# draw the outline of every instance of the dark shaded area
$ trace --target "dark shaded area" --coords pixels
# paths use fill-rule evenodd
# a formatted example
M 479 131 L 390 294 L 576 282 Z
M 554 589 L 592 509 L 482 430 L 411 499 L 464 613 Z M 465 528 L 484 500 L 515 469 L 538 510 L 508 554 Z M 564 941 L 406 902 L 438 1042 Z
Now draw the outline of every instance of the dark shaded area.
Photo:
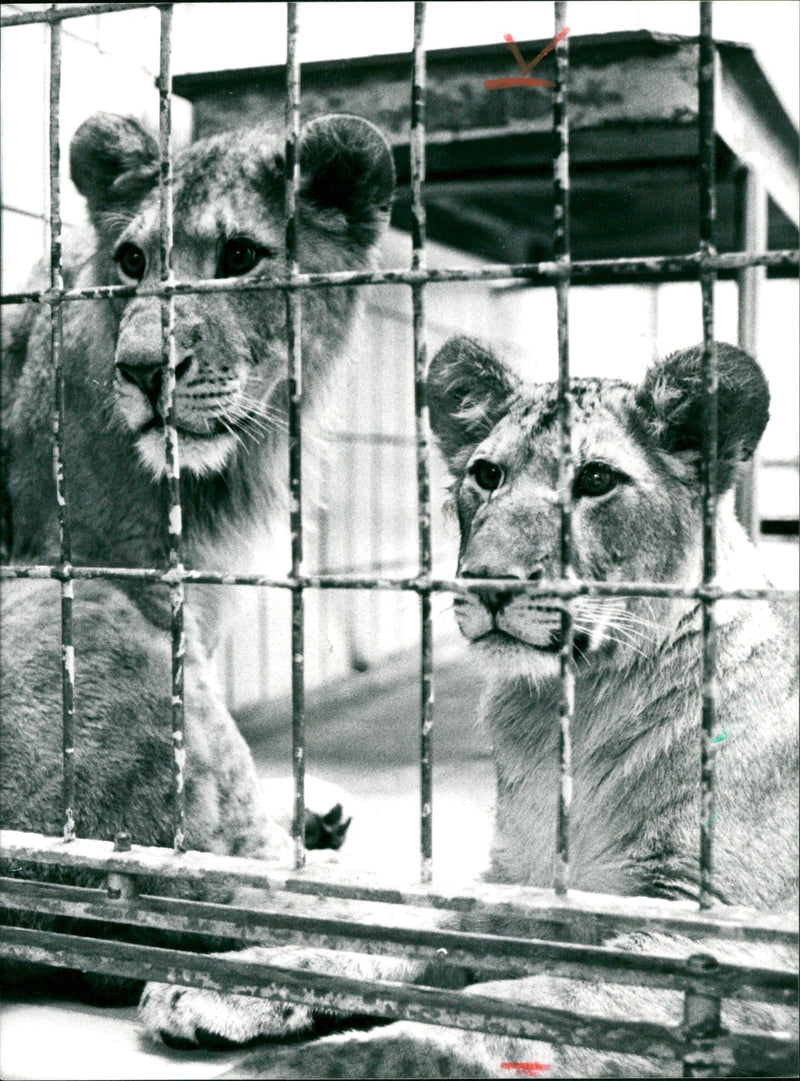
M 381 769 L 394 769 L 419 763 L 419 683 L 417 655 L 413 652 L 399 659 L 382 662 L 380 668 L 349 677 L 320 689 L 306 692 L 306 750 L 308 763 L 347 764 L 355 761 Z M 453 763 L 490 758 L 489 743 L 477 724 L 478 702 L 483 686 L 483 673 L 464 661 L 435 667 L 435 763 Z M 235 717 L 257 760 L 265 756 L 291 763 L 291 700 L 285 699 L 243 707 Z
M 571 254 L 575 260 L 685 255 L 699 247 L 697 38 L 643 31 L 569 36 Z M 553 258 L 552 90 L 539 87 L 491 89 L 485 83 L 520 72 L 506 44 L 498 43 L 427 52 L 425 200 L 428 238 L 499 263 L 534 262 Z M 743 156 L 758 144 L 769 198 L 767 239 L 769 249 L 797 248 L 796 185 L 798 134 L 749 45 L 719 41 L 715 44 L 721 67 L 719 116 L 736 118 L 717 134 L 717 248 L 722 253 L 742 247 Z M 390 137 L 399 184 L 391 221 L 400 230 L 411 231 L 409 112 L 410 55 L 396 54 L 303 64 L 304 117 L 339 111 L 367 117 Z M 196 136 L 254 123 L 267 115 L 282 116 L 286 70 L 281 66 L 181 75 L 174 80 L 174 91 L 194 103 Z M 606 281 L 681 280 L 696 276 L 678 269 L 633 279 L 609 270 Z M 536 69 L 537 76 L 553 79 L 555 60 L 551 53 Z M 536 56 L 546 41 L 518 43 L 523 57 Z M 796 266 L 769 273 L 796 276 Z

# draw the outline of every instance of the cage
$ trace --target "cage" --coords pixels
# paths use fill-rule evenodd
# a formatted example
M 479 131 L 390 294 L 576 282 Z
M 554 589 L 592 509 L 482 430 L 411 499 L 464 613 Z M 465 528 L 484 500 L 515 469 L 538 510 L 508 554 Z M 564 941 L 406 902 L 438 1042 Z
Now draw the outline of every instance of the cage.
M 757 1057 L 766 1072 L 789 1072 L 796 1049 L 789 1033 L 722 1032 L 718 1004 L 726 996 L 784 1003 L 793 999 L 792 974 L 710 961 L 702 955 L 676 960 L 613 951 L 601 945 L 622 928 L 679 932 L 688 937 L 796 943 L 796 924 L 784 917 L 713 906 L 714 607 L 720 599 L 786 596 L 786 590 L 721 591 L 714 585 L 714 485 L 710 466 L 705 474 L 703 583 L 694 586 L 576 582 L 569 566 L 570 506 L 563 506 L 561 579 L 534 589 L 563 601 L 565 641 L 573 635 L 569 601 L 583 590 L 599 596 L 630 593 L 695 597 L 706 612 L 703 785 L 704 821 L 698 825 L 701 877 L 699 903 L 584 895 L 569 890 L 570 706 L 574 676 L 568 648 L 564 651 L 557 871 L 553 891 L 487 884 L 443 890 L 433 877 L 433 600 L 440 592 L 476 590 L 488 584 L 449 579 L 433 557 L 426 376 L 430 283 L 537 283 L 556 299 L 558 381 L 565 404 L 570 384 L 568 300 L 572 284 L 700 280 L 709 430 L 714 432 L 714 300 L 716 280 L 739 276 L 739 339 L 752 347 L 757 276 L 797 274 L 796 223 L 792 223 L 792 135 L 773 103 L 763 131 L 748 112 L 758 150 L 769 144 L 776 165 L 765 176 L 752 166 L 741 173 L 746 140 L 728 114 L 717 144 L 714 89 L 727 88 L 726 106 L 759 78 L 751 56 L 713 41 L 710 3 L 702 3 L 699 38 L 665 42 L 648 35 L 575 45 L 566 38 L 566 4 L 555 4 L 555 109 L 550 132 L 549 107 L 524 128 L 507 97 L 490 108 L 509 110 L 487 135 L 479 106 L 473 133 L 445 134 L 456 106 L 440 88 L 469 62 L 472 80 L 494 75 L 503 48 L 426 57 L 423 40 L 425 5 L 415 4 L 413 54 L 355 67 L 309 66 L 308 83 L 318 112 L 328 108 L 320 85 L 346 102 L 344 110 L 370 115 L 380 85 L 382 110 L 396 118 L 395 163 L 411 191 L 398 199 L 395 222 L 412 233 L 410 268 L 376 272 L 300 273 L 292 245 L 300 105 L 296 4 L 287 5 L 287 62 L 282 71 L 182 81 L 178 86 L 194 103 L 197 134 L 223 110 L 228 122 L 246 107 L 286 104 L 287 273 L 278 283 L 176 282 L 167 268 L 149 294 L 161 298 L 165 367 L 174 385 L 174 297 L 236 288 L 281 291 L 286 298 L 290 362 L 290 575 L 278 576 L 184 567 L 181 556 L 179 469 L 172 460 L 169 566 L 128 568 L 73 566 L 69 542 L 68 475 L 56 464 L 61 556 L 57 566 L 3 565 L 2 578 L 50 578 L 59 582 L 62 600 L 64 771 L 63 837 L 2 832 L 3 854 L 16 862 L 97 870 L 109 877 L 106 891 L 6 878 L 1 903 L 10 910 L 280 944 L 291 942 L 420 959 L 493 977 L 538 974 L 676 989 L 686 994 L 685 1028 L 551 1011 L 430 987 L 351 979 L 86 936 L 5 926 L 0 945 L 4 957 L 269 997 L 279 1000 L 585 1046 L 681 1059 L 687 1076 L 728 1073 Z M 418 623 L 421 640 L 419 794 L 420 871 L 418 882 L 401 883 L 304 863 L 306 597 L 336 591 L 355 597 L 400 593 L 420 611 L 401 613 L 393 648 L 409 644 L 409 623 Z M 291 693 L 295 868 L 184 850 L 182 653 L 184 588 L 188 583 L 285 595 L 291 608 Z M 407 544 L 357 557 L 388 511 L 374 504 L 366 533 L 333 558 L 330 508 L 322 508 L 314 570 L 304 564 L 301 353 L 296 327 L 305 292 L 326 286 L 411 293 L 413 439 L 392 431 L 382 445 L 410 453 L 415 482 L 418 567 L 408 567 Z M 160 582 L 171 594 L 173 671 L 171 728 L 175 745 L 175 851 L 127 847 L 124 837 L 82 838 L 74 796 L 74 648 L 71 636 L 73 583 L 95 578 Z M 596 179 L 599 154 L 621 157 L 586 126 L 570 148 L 567 82 L 571 70 L 593 87 L 599 48 L 631 78 L 661 78 L 662 142 L 654 148 L 653 130 L 624 152 L 639 165 L 647 152 L 689 191 L 698 171 L 696 244 L 690 243 L 677 210 L 658 219 L 665 231 L 649 238 L 636 231 L 636 251 L 620 259 L 585 224 L 614 201 Z M 121 12 L 141 5 L 94 3 L 4 15 L 6 35 L 25 25 L 47 24 L 51 51 L 49 114 L 51 286 L 47 291 L 6 293 L 2 303 L 50 305 L 56 416 L 61 420 L 61 306 L 130 295 L 123 286 L 71 289 L 62 279 L 59 159 L 60 43 L 70 18 Z M 161 25 L 159 91 L 162 267 L 169 268 L 172 237 L 170 190 L 172 83 L 170 72 L 172 5 L 156 5 Z M 259 904 L 246 908 L 138 894 L 135 883 L 142 876 L 159 880 L 232 882 L 261 890 Z M 427 232 L 490 262 L 430 268 Z M 546 165 L 555 176 L 556 227 L 517 212 L 520 199 L 544 199 Z M 353 427 L 353 419 L 325 435 L 357 460 L 353 446 L 381 444 L 379 435 Z M 586 183 L 579 191 L 575 259 L 570 244 L 570 153 L 577 153 Z M 353 635 L 359 612 L 344 629 L 350 668 L 380 663 Z M 752 476 L 739 492 L 740 513 L 753 533 L 757 528 Z M 463 162 L 476 154 L 497 164 L 466 187 Z M 642 217 L 652 213 L 651 173 L 639 189 Z M 371 500 L 390 480 L 392 470 L 376 465 Z M 689 68 L 695 71 L 684 101 L 672 79 Z M 516 185 L 497 182 L 522 152 Z M 718 247 L 716 198 L 725 208 L 725 235 Z M 243 644 L 230 644 L 228 670 L 234 674 Z M 499 299 L 509 308 L 523 299 L 507 285 Z M 498 236 L 513 226 L 513 244 L 498 248 Z M 231 98 L 230 81 L 242 88 L 245 106 Z M 687 126 L 681 109 L 692 108 L 696 127 Z M 314 659 L 314 680 L 331 675 Z M 560 416 L 568 448 L 569 409 Z M 402 514 L 397 532 L 408 533 L 408 516 Z M 273 682 L 268 668 L 257 694 Z M 442 334 L 449 328 L 439 300 Z M 333 512 L 352 521 L 353 508 Z M 426 119 L 426 89 L 434 90 Z M 367 623 L 381 615 L 367 606 Z M 168 447 L 178 438 L 168 424 Z M 714 434 L 706 447 L 714 461 Z

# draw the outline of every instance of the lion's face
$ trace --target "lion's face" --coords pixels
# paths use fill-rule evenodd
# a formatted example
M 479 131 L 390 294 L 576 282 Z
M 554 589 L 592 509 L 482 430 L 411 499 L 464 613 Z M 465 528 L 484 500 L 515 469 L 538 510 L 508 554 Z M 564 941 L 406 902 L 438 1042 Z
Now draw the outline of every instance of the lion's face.
M 573 565 L 578 576 L 608 581 L 667 580 L 692 577 L 697 565 L 696 508 L 690 492 L 677 478 L 658 470 L 623 421 L 632 395 L 631 388 L 590 382 L 575 387 L 572 449 L 575 478 L 572 494 Z M 554 385 L 531 388 L 470 455 L 455 493 L 462 536 L 458 573 L 466 577 L 507 577 L 533 581 L 558 578 L 560 542 L 559 428 Z M 471 594 L 455 599 L 456 616 L 463 634 L 492 655 L 512 656 L 538 667 L 551 667 L 561 644 L 561 608 L 555 599 L 500 592 Z M 578 598 L 574 603 L 576 649 L 587 652 L 611 645 L 640 649 L 649 641 L 647 603 L 629 599 Z
M 178 295 L 175 299 L 175 385 L 174 404 L 181 468 L 199 475 L 220 472 L 241 447 L 243 454 L 286 428 L 286 297 L 275 290 Z M 189 148 L 175 161 L 173 270 L 176 280 L 276 278 L 286 273 L 283 209 L 283 160 L 278 138 L 257 130 L 213 137 Z M 391 200 L 393 169 L 390 151 L 375 127 L 354 117 L 328 117 L 310 124 L 300 145 L 301 181 L 298 196 L 300 219 L 298 254 L 301 269 L 332 271 L 366 266 Z M 72 149 L 72 177 L 87 199 L 105 258 L 105 275 L 111 280 L 134 286 L 159 282 L 159 211 L 155 143 L 132 120 L 100 114 L 79 128 Z M 113 423 L 132 435 L 139 459 L 157 479 L 165 474 L 165 360 L 162 343 L 162 304 L 157 298 L 143 296 L 117 303 L 118 324 L 111 389 Z M 350 290 L 332 289 L 304 297 L 302 319 L 304 377 L 309 380 L 330 361 L 343 340 L 353 304 Z
M 200 475 L 221 470 L 239 445 L 263 438 L 282 422 L 274 396 L 286 375 L 285 302 L 281 293 L 241 293 L 178 296 L 174 299 L 176 380 L 174 405 L 182 468 Z M 165 471 L 164 422 L 164 394 L 161 303 L 155 298 L 133 298 L 124 308 L 120 320 L 114 360 L 114 413 L 119 423 L 134 434 L 137 454 L 157 478 Z M 222 192 L 214 213 L 195 214 L 192 235 L 176 234 L 174 273 L 180 280 L 282 273 L 281 246 L 277 215 L 272 222 L 257 205 L 245 206 L 237 216 Z M 158 210 L 151 199 L 122 233 L 113 251 L 120 282 L 158 281 Z M 249 221 L 246 234 L 236 221 Z
M 615 381 L 573 380 L 572 445 L 574 480 L 571 494 L 573 567 L 578 577 L 603 581 L 698 581 L 700 566 L 700 510 L 695 411 L 696 392 L 679 384 L 693 382 L 695 355 L 687 350 L 653 371 L 642 389 Z M 454 494 L 462 536 L 458 570 L 460 576 L 533 581 L 559 578 L 561 541 L 559 455 L 561 437 L 555 384 L 524 386 L 475 343 L 456 340 L 446 345 L 432 362 L 429 380 L 432 427 L 455 475 Z M 488 589 L 455 598 L 455 612 L 462 634 L 490 657 L 533 676 L 555 671 L 561 641 L 562 608 L 556 599 Z M 679 617 L 681 606 L 646 598 L 577 598 L 573 604 L 576 656 L 604 651 L 630 655 L 652 653 L 664 636 L 664 620 Z M 720 393 L 721 487 L 731 484 L 730 456 L 741 457 L 759 438 L 743 428 L 727 432 L 731 406 L 725 393 Z M 721 374 L 744 358 L 758 375 L 758 389 L 766 391 L 760 372 L 745 354 L 720 345 Z M 763 427 L 766 417 L 766 400 L 742 421 Z

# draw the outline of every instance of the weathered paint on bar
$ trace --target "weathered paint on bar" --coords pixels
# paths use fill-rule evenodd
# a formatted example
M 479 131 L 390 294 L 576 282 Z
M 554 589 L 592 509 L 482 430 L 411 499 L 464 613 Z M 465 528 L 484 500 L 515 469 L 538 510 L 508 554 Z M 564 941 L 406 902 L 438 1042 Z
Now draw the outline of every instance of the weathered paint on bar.
M 0 19 L 0 28 L 38 23 L 59 24 L 65 20 L 75 18 L 128 10 L 139 9 L 143 7 L 158 7 L 164 5 L 140 3 L 124 3 L 71 4 L 59 7 L 55 5 L 43 11 L 34 11 L 5 16 Z
M 635 1053 L 670 1060 L 681 1056 L 684 1046 L 681 1029 L 655 1023 L 584 1015 L 566 1010 L 534 1007 L 500 999 L 378 980 L 360 980 L 237 960 L 233 958 L 183 953 L 178 951 L 8 927 L 0 941 L 0 956 L 30 960 L 55 966 L 80 967 L 97 972 L 141 978 L 309 1005 L 318 1009 L 405 1019 L 492 1033 L 506 1033 L 518 1037 L 626 1053 Z M 720 1036 L 714 1049 L 735 1075 L 756 1059 L 774 1075 L 781 1075 L 796 1056 L 795 1043 L 788 1037 L 747 1033 Z
M 420 578 L 430 576 L 432 564 L 429 447 L 430 433 L 426 385 L 427 355 L 424 296 L 424 282 L 412 285 L 417 500 Z M 430 592 L 422 589 L 420 597 L 421 637 L 420 748 L 420 872 L 423 883 L 431 880 L 433 871 L 433 773 L 432 752 L 433 720 L 433 630 Z M 423 271 L 426 267 L 426 230 L 423 188 L 425 177 L 425 113 L 426 67 L 424 43 L 425 3 L 414 3 L 413 66 L 411 97 L 411 129 L 410 134 L 412 209 L 412 270 Z
M 165 448 L 169 503 L 167 526 L 170 571 L 182 570 L 182 525 L 179 452 L 175 407 L 176 366 L 174 297 L 170 292 L 161 295 L 162 355 L 163 373 L 162 406 L 165 417 Z M 171 711 L 173 802 L 173 840 L 175 852 L 182 852 L 185 847 L 185 767 L 186 761 L 184 699 L 185 642 L 184 621 L 184 583 L 179 576 L 170 583 L 171 641 Z M 171 109 L 172 85 L 171 66 L 172 5 L 160 8 L 159 135 L 159 237 L 160 281 L 169 286 L 173 280 L 172 256 L 173 238 L 173 183 Z
M 796 999 L 796 973 L 789 970 L 715 963 L 712 969 L 690 966 L 682 958 L 561 942 L 507 933 L 495 927 L 491 934 L 480 930 L 477 919 L 450 911 L 384 905 L 273 892 L 257 908 L 136 895 L 136 876 L 112 873 L 108 876 L 118 888 L 110 904 L 108 890 L 0 878 L 0 904 L 10 909 L 234 939 L 241 943 L 276 945 L 293 943 L 327 949 L 345 949 L 387 956 L 406 957 L 428 962 L 443 958 L 448 965 L 468 966 L 481 973 L 481 981 L 544 974 L 555 977 L 692 991 L 700 994 L 791 1005 Z
M 573 578 L 572 559 L 572 508 L 573 466 L 571 443 L 572 421 L 572 401 L 570 377 L 568 308 L 570 272 L 569 138 L 567 90 L 569 63 L 569 45 L 566 35 L 566 2 L 556 2 L 554 6 L 556 45 L 556 76 L 553 111 L 554 149 L 553 175 L 554 195 L 554 254 L 564 270 L 556 283 L 558 363 L 558 410 L 560 434 L 559 470 L 560 544 L 560 576 L 563 582 Z M 559 732 L 559 785 L 557 808 L 554 884 L 557 894 L 565 894 L 569 886 L 569 820 L 572 797 L 572 756 L 571 729 L 574 713 L 575 689 L 575 665 L 573 653 L 573 613 L 569 598 L 562 609 L 561 618 Z
M 579 596 L 640 596 L 722 600 L 726 599 L 796 601 L 800 598 L 799 590 L 770 587 L 723 588 L 715 585 L 693 586 L 656 582 L 605 582 L 576 579 L 570 581 L 544 580 L 537 583 L 500 579 L 387 578 L 382 576 L 332 575 L 301 575 L 297 577 L 278 578 L 244 573 L 240 574 L 185 569 L 166 571 L 151 568 L 67 567 L 66 571 L 59 565 L 2 565 L 0 569 L 0 580 L 17 578 L 62 580 L 68 576 L 76 580 L 107 579 L 152 581 L 170 585 L 179 580 L 190 584 L 245 585 L 266 588 L 370 589 L 468 593 L 490 589 L 541 597 L 573 598 Z
M 714 293 L 716 273 L 712 267 L 701 269 L 700 280 L 702 300 L 703 347 L 702 370 L 703 394 L 703 438 L 701 452 L 703 577 L 704 585 L 713 582 L 717 572 L 716 545 L 718 422 L 717 398 L 718 384 L 716 344 L 714 338 Z M 713 900 L 713 840 L 715 817 L 714 773 L 717 752 L 716 689 L 717 640 L 714 599 L 702 598 L 702 711 L 700 845 L 700 907 L 709 907 Z M 701 0 L 698 64 L 699 192 L 700 219 L 699 223 L 701 250 L 711 257 L 716 253 L 716 142 L 714 104 L 716 51 L 713 39 L 711 0 Z
M 56 291 L 52 289 L 0 295 L 0 304 L 54 303 L 140 296 L 181 295 L 206 293 L 263 291 L 361 285 L 432 284 L 462 281 L 493 281 L 520 278 L 544 283 L 557 281 L 564 273 L 563 265 L 552 260 L 537 263 L 499 264 L 478 268 L 466 267 L 411 269 L 300 274 L 293 278 L 218 279 L 177 282 L 172 285 L 152 284 L 135 287 L 119 285 Z M 569 268 L 571 279 L 589 283 L 593 278 L 635 276 L 646 278 L 672 274 L 697 273 L 703 267 L 732 272 L 756 266 L 790 270 L 800 267 L 800 252 L 794 249 L 757 253 L 724 253 L 711 256 L 698 251 L 684 256 L 649 257 L 572 261 Z
M 27 862 L 170 879 L 252 885 L 268 890 L 274 904 L 273 891 L 312 895 L 321 905 L 326 897 L 363 901 L 385 905 L 445 908 L 480 919 L 501 917 L 558 924 L 570 928 L 570 941 L 588 931 L 591 938 L 611 937 L 623 931 L 646 929 L 679 933 L 689 938 L 717 937 L 750 941 L 771 941 L 797 948 L 799 915 L 795 912 L 767 913 L 739 906 L 716 906 L 710 911 L 699 912 L 696 904 L 688 900 L 668 901 L 656 898 L 604 895 L 571 890 L 568 901 L 556 896 L 553 891 L 527 886 L 484 883 L 458 884 L 449 888 L 411 883 L 401 883 L 362 871 L 356 877 L 333 865 L 318 865 L 298 871 L 252 859 L 192 851 L 176 856 L 171 849 L 133 845 L 123 851 L 108 842 L 80 839 L 67 846 L 61 838 L 0 829 L 0 847 L 5 857 Z
M 294 785 L 294 799 L 292 832 L 295 851 L 295 867 L 302 867 L 305 861 L 305 698 L 304 671 L 304 603 L 303 586 L 299 584 L 303 555 L 302 490 L 302 311 L 300 293 L 288 290 L 285 295 L 288 365 L 288 418 L 290 518 L 292 573 L 298 583 L 292 589 L 291 622 L 292 722 L 292 762 Z M 299 160 L 300 120 L 300 69 L 298 49 L 297 3 L 287 3 L 286 109 L 285 114 L 285 226 L 286 276 L 290 280 L 299 272 L 297 248 L 298 215 L 297 196 L 300 179 Z
M 718 993 L 704 994 L 695 988 L 687 989 L 684 997 L 683 1030 L 687 1045 L 682 1058 L 684 1066 L 683 1077 L 719 1077 L 718 1067 L 728 1065 L 720 1060 L 716 1039 L 722 1032 L 721 1023 L 721 1001 Z M 686 959 L 686 971 L 695 974 L 712 974 L 718 969 L 718 963 L 714 957 L 706 954 L 694 954 Z
M 58 302 L 50 310 L 50 337 L 53 386 L 52 435 L 53 469 L 59 533 L 60 564 L 63 574 L 61 580 L 61 656 L 62 696 L 62 752 L 63 758 L 62 801 L 63 836 L 67 842 L 75 838 L 75 747 L 74 738 L 75 660 L 73 637 L 73 611 L 74 589 L 68 568 L 71 562 L 71 532 L 62 436 L 64 423 L 63 310 Z M 50 280 L 52 290 L 63 290 L 61 199 L 60 182 L 60 108 L 62 41 L 60 23 L 53 23 L 50 30 L 49 141 L 50 243 Z

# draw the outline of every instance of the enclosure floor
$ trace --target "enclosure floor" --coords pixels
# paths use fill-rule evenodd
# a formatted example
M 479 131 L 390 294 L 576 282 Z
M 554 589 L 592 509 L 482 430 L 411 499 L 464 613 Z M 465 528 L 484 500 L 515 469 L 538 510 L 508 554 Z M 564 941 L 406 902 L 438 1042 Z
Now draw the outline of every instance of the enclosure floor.
M 353 821 L 345 847 L 335 856 L 311 853 L 311 858 L 337 862 L 349 868 L 413 878 L 419 869 L 419 684 L 417 656 L 405 656 L 377 671 L 360 675 L 306 698 L 307 758 L 309 774 L 338 787 L 348 792 Z M 227 1072 L 243 1057 L 240 1053 L 175 1052 L 144 1041 L 136 1024 L 135 1010 L 94 1008 L 67 1001 L 18 999 L 3 1001 L 0 1016 L 0 1077 L 7 1081 L 68 1081 L 216 1078 Z M 476 878 L 486 863 L 490 835 L 493 783 L 488 743 L 474 722 L 481 681 L 459 646 L 437 649 L 434 743 L 434 865 L 437 879 Z M 239 718 L 272 802 L 290 808 L 291 712 L 288 703 L 249 706 Z M 309 785 L 309 803 L 319 789 Z M 322 799 L 330 795 L 322 784 Z

